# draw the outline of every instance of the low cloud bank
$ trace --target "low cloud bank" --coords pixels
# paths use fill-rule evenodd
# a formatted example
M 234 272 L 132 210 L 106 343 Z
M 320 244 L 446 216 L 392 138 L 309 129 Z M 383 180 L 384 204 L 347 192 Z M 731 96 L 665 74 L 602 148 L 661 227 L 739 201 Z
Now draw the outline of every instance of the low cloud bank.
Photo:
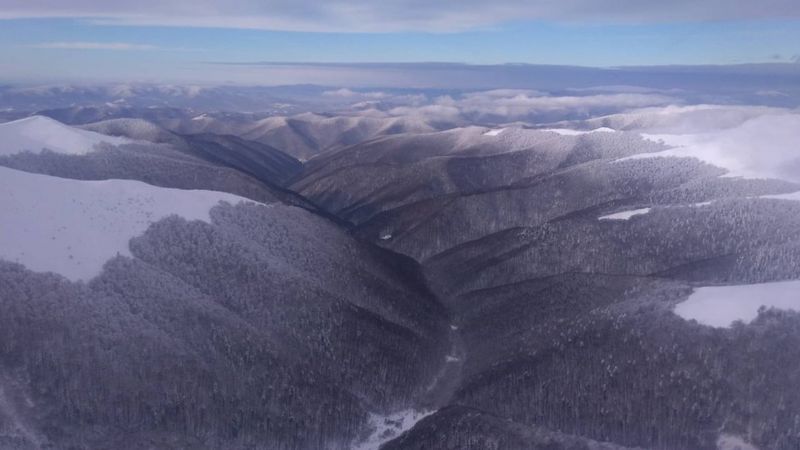
M 660 94 L 626 93 L 575 96 L 555 96 L 532 90 L 515 90 L 506 89 L 464 93 L 456 96 L 447 95 L 435 97 L 423 105 L 418 97 L 414 103 L 407 104 L 408 96 L 397 99 L 388 96 L 383 103 L 354 105 L 363 109 L 362 113 L 378 116 L 416 116 L 427 120 L 490 124 L 500 124 L 512 122 L 537 122 L 585 118 L 643 107 L 658 106 L 680 103 L 681 99 Z

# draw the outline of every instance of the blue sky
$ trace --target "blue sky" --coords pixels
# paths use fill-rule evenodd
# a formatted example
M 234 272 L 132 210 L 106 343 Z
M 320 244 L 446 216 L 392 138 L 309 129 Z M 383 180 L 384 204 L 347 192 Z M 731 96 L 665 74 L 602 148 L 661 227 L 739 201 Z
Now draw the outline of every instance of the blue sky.
M 124 12 L 100 11 L 91 18 L 74 18 L 62 13 L 7 14 L 0 24 L 0 82 L 95 81 L 120 81 L 259 82 L 258 68 L 221 67 L 207 62 L 245 62 L 268 61 L 297 62 L 457 62 L 475 64 L 521 63 L 596 66 L 687 64 L 729 64 L 755 62 L 791 62 L 800 54 L 800 19 L 766 17 L 750 20 L 740 18 L 697 20 L 654 20 L 650 18 L 572 19 L 541 17 L 518 21 L 498 20 L 472 24 L 476 19 L 449 19 L 427 23 L 415 21 L 398 23 L 384 19 L 388 32 L 372 29 L 351 31 L 338 24 L 311 31 L 294 31 L 290 29 L 313 29 L 318 22 L 301 23 L 291 20 L 274 24 L 241 24 L 232 20 L 221 20 L 218 27 L 208 18 L 180 22 L 161 18 L 131 21 Z M 314 17 L 314 12 L 303 11 L 304 16 Z M 14 0 L 0 0 L 0 10 L 5 2 Z

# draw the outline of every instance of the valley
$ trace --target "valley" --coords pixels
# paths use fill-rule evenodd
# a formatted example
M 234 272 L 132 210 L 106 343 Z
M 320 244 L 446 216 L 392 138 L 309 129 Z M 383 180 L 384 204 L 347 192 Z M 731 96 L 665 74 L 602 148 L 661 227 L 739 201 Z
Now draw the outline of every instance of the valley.
M 738 107 L 642 109 L 582 120 L 495 126 L 404 117 L 315 114 L 255 118 L 233 113 L 116 107 L 45 112 L 0 124 L 0 228 L 0 443 L 14 449 L 184 448 L 277 449 L 717 449 L 723 442 L 741 442 L 754 448 L 789 450 L 800 445 L 800 396 L 794 386 L 800 371 L 800 305 L 791 288 L 800 276 L 800 208 L 796 153 L 772 145 L 756 174 L 735 171 L 748 152 L 737 150 L 720 160 L 707 148 L 737 140 L 738 149 L 756 146 L 761 133 L 796 119 L 796 111 Z M 655 139 L 653 133 L 681 137 L 700 116 L 708 133 L 695 133 L 680 152 L 676 139 Z M 721 315 L 714 311 L 741 307 L 748 311 Z

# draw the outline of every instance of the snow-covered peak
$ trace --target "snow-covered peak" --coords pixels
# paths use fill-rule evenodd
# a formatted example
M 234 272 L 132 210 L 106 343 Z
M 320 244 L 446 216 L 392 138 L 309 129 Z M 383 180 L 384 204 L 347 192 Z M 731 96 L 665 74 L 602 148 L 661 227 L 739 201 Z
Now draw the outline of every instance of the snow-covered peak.
M 32 116 L 22 119 L 0 124 L 0 156 L 11 155 L 27 151 L 37 153 L 47 149 L 57 153 L 76 154 L 85 154 L 95 150 L 96 145 L 103 143 L 114 145 L 119 145 L 132 142 L 127 138 L 107 136 L 97 133 L 72 127 L 47 117 L 41 116 Z
M 98 275 L 106 261 L 118 254 L 130 255 L 128 244 L 130 239 L 143 233 L 152 223 L 174 214 L 190 220 L 210 221 L 209 210 L 221 201 L 233 204 L 249 200 L 227 193 L 199 190 L 183 190 L 157 187 L 140 182 L 127 180 L 83 181 L 29 173 L 0 167 L 0 228 L 0 259 L 19 263 L 34 271 L 58 273 L 72 280 L 86 280 Z

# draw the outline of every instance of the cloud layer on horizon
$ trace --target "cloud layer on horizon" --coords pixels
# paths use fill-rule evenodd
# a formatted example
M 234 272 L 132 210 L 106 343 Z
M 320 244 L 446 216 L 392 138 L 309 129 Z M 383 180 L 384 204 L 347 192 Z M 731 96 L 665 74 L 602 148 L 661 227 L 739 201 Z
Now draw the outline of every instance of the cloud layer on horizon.
M 576 96 L 559 96 L 533 90 L 499 89 L 486 91 L 470 92 L 455 96 L 446 95 L 424 100 L 417 98 L 412 100 L 407 96 L 392 96 L 385 94 L 383 102 L 364 102 L 352 106 L 362 115 L 381 117 L 413 117 L 436 122 L 463 123 L 493 123 L 498 124 L 519 121 L 532 122 L 554 120 L 568 118 L 583 118 L 601 114 L 653 106 L 662 106 L 682 103 L 681 99 L 660 94 L 623 93 Z
M 499 0 L 489 3 L 478 0 L 442 1 L 434 2 L 418 0 L 389 0 L 378 2 L 370 0 L 332 0 L 325 2 L 313 0 L 140 0 L 134 3 L 120 0 L 73 0 L 67 3 L 62 0 L 0 0 L 0 19 L 59 17 L 86 18 L 105 24 L 190 26 L 263 29 L 289 31 L 380 32 L 414 31 L 433 32 L 450 32 L 491 27 L 503 23 L 528 20 L 551 20 L 565 22 L 602 22 L 635 23 L 771 19 L 800 19 L 800 3 L 794 0 L 765 0 L 758 2 L 747 0 L 676 0 L 669 2 L 658 0 L 573 0 L 552 1 Z

